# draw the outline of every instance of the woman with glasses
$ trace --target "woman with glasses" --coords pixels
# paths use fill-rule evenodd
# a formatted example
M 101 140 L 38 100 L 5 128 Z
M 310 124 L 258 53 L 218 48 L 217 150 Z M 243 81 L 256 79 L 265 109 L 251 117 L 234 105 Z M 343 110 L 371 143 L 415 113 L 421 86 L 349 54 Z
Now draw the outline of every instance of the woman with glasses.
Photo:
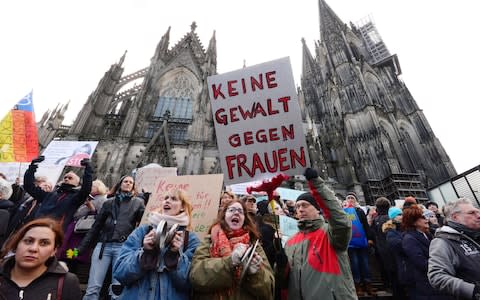
M 125 288 L 120 299 L 147 299 L 156 300 L 179 299 L 189 299 L 191 288 L 188 276 L 193 255 L 200 242 L 196 234 L 191 231 L 192 206 L 185 192 L 177 189 L 165 195 L 159 211 L 153 212 L 148 216 L 149 223 L 139 227 L 130 235 L 120 251 L 119 258 L 113 269 L 113 277 L 120 281 Z M 160 231 L 158 226 L 164 226 L 165 230 L 165 240 L 161 243 L 162 237 L 156 233 Z M 167 236 L 171 231 L 173 236 L 170 242 Z
M 247 213 L 247 208 L 242 201 L 235 199 L 225 205 L 220 211 L 218 216 L 201 245 L 197 249 L 193 258 L 190 274 L 190 278 L 193 288 L 193 299 L 273 299 L 274 291 L 274 278 L 271 269 L 261 245 L 257 243 L 259 236 L 255 225 Z M 250 261 L 249 265 L 244 263 Z
M 112 197 L 105 201 L 91 229 L 81 243 L 78 249 L 79 256 L 96 244 L 91 259 L 91 265 L 86 293 L 83 299 L 99 299 L 99 295 L 107 272 L 111 265 L 113 266 L 118 258 L 121 247 L 129 235 L 141 221 L 145 207 L 143 199 L 136 197 L 135 180 L 130 176 L 123 176 L 120 180 L 114 187 L 112 191 Z M 118 281 L 113 278 L 110 293 L 113 299 L 121 293 L 121 286 Z

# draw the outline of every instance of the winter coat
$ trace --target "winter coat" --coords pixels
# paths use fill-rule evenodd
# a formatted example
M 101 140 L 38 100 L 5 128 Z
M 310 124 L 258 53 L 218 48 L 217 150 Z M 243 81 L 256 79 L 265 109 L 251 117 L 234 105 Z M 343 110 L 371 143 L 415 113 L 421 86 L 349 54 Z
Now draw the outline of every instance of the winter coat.
M 316 178 L 309 181 L 310 190 L 328 221 L 328 225 L 321 215 L 319 219 L 311 220 L 303 220 L 298 222 L 299 232 L 290 238 L 287 242 L 285 248 L 290 268 L 288 280 L 288 299 L 300 299 L 304 300 L 317 299 L 327 300 L 340 299 L 344 300 L 357 299 L 347 251 L 351 235 L 351 222 L 332 192 L 324 183 L 321 178 Z
M 33 281 L 25 287 L 21 288 L 14 282 L 10 279 L 10 275 L 15 263 L 14 256 L 5 261 L 0 270 L 0 291 L 5 295 L 7 300 L 36 299 L 46 299 L 57 300 L 57 293 L 61 288 L 61 300 L 78 300 L 82 298 L 82 293 L 79 285 L 79 281 L 76 275 L 68 272 L 55 258 L 49 265 L 47 271 Z M 60 278 L 63 278 L 63 285 L 62 287 Z
M 114 197 L 105 201 L 100 211 L 97 215 L 96 219 L 92 227 L 82 241 L 78 249 L 80 253 L 89 248 L 92 248 L 98 242 L 106 243 L 115 242 L 124 242 L 130 234 L 140 222 L 144 212 L 145 207 L 142 198 L 134 197 L 120 201 L 118 198 Z
M 442 296 L 442 294 L 433 289 L 433 288 L 428 281 L 427 274 L 428 266 L 429 250 L 430 240 L 422 233 L 416 230 L 411 230 L 405 232 L 402 242 L 402 248 L 412 268 L 410 271 L 413 274 L 414 282 L 413 292 L 414 290 L 416 300 L 430 300 L 453 299 L 448 296 Z
M 402 246 L 403 232 L 399 231 L 393 223 L 393 228 L 385 230 L 386 234 L 387 242 L 389 250 L 394 254 L 395 260 L 396 271 L 398 283 L 405 286 L 409 286 L 414 284 L 413 274 L 411 272 L 412 268 L 410 261 L 407 256 L 403 250 Z
M 480 244 L 466 235 L 448 226 L 443 226 L 437 232 L 435 237 L 431 243 L 429 254 L 428 278 L 432 286 L 437 289 L 460 299 L 471 299 L 475 285 L 474 282 L 480 283 Z
M 147 225 L 143 225 L 132 232 L 122 247 L 116 264 L 113 268 L 113 277 L 117 279 L 124 287 L 120 299 L 143 299 L 148 300 L 189 299 L 191 288 L 188 276 L 193 255 L 200 242 L 195 233 L 191 232 L 188 233 L 188 242 L 185 247 L 179 250 L 178 256 L 164 248 L 160 251 L 144 251 L 142 247 L 144 237 L 149 231 L 151 227 Z M 152 261 L 155 261 L 154 265 L 142 263 L 145 261 Z M 174 254 L 173 263 L 169 263 L 170 258 Z M 147 258 L 144 256 L 155 256 Z
M 192 262 L 190 273 L 190 280 L 193 287 L 193 299 L 218 300 L 216 299 L 229 300 L 247 300 L 251 299 L 266 300 L 271 300 L 274 296 L 274 276 L 263 249 L 259 244 L 255 250 L 263 259 L 262 266 L 256 274 L 245 274 L 241 285 L 232 290 L 233 287 L 238 284 L 234 275 L 236 271 L 232 262 L 231 256 L 223 257 L 210 257 L 210 248 L 212 243 L 210 235 L 207 235 L 195 252 Z
M 385 222 L 390 221 L 386 211 L 384 215 L 382 211 L 379 211 L 379 215 L 374 218 L 371 228 L 374 234 L 375 242 L 375 248 L 379 255 L 382 263 L 386 270 L 392 272 L 396 272 L 396 267 L 390 258 L 391 258 L 391 254 L 386 240 L 386 233 L 382 232 L 382 227 Z
M 63 226 L 64 232 L 73 218 L 73 215 L 79 206 L 83 204 L 91 190 L 92 184 L 92 173 L 93 171 L 90 165 L 85 166 L 81 188 L 70 185 L 63 184 L 54 191 L 50 192 L 44 192 L 41 188 L 34 185 L 34 175 L 37 165 L 30 165 L 24 176 L 24 188 L 33 198 L 37 200 L 37 205 L 41 205 L 35 213 L 35 218 L 46 216 L 50 216 L 63 222 Z

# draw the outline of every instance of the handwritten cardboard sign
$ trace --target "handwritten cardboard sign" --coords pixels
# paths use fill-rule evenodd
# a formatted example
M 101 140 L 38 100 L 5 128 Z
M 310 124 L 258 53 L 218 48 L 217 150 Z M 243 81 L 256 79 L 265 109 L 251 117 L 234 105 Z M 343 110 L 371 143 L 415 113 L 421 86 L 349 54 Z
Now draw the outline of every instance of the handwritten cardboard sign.
M 157 181 L 158 183 L 160 179 L 168 177 L 172 177 L 177 175 L 177 168 L 173 167 L 144 167 L 138 169 L 136 173 L 135 178 L 136 187 L 138 191 L 152 192 L 156 187 Z
M 218 145 L 222 170 L 225 175 L 225 183 L 228 185 L 236 183 L 265 179 L 281 172 L 291 175 L 302 174 L 305 168 L 309 166 L 309 157 L 302 125 L 302 121 L 289 58 L 284 58 L 231 72 L 213 76 L 207 78 Z
M 152 211 L 158 211 L 162 206 L 162 201 L 167 194 L 172 191 L 178 189 L 185 191 L 189 197 L 193 208 L 192 219 L 192 223 L 193 231 L 202 239 L 207 233 L 209 227 L 217 217 L 219 202 L 223 181 L 223 174 L 215 174 L 213 175 L 199 175 L 177 176 L 159 179 L 156 183 L 155 189 L 153 190 L 144 213 L 141 223 L 148 223 L 148 217 Z

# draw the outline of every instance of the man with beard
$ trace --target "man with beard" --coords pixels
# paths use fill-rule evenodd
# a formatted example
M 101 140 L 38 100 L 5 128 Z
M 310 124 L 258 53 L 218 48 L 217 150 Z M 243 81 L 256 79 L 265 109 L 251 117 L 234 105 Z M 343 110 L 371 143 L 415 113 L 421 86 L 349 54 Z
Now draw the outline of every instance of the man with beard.
M 41 205 L 36 212 L 34 218 L 49 216 L 63 223 L 64 231 L 68 224 L 72 221 L 73 215 L 79 207 L 83 204 L 91 191 L 92 183 L 92 175 L 93 171 L 90 165 L 89 159 L 83 159 L 80 164 L 85 167 L 82 184 L 80 188 L 80 177 L 73 172 L 69 172 L 65 174 L 59 186 L 53 192 L 46 192 L 41 188 L 34 185 L 34 174 L 38 168 L 38 164 L 44 160 L 44 156 L 40 156 L 32 161 L 24 176 L 24 189 Z
M 457 299 L 480 299 L 480 210 L 472 205 L 471 200 L 464 198 L 459 199 L 448 203 L 444 206 L 444 211 L 447 225 L 438 229 L 430 245 L 429 251 L 428 272 L 429 283 L 436 289 L 446 294 L 454 296 Z

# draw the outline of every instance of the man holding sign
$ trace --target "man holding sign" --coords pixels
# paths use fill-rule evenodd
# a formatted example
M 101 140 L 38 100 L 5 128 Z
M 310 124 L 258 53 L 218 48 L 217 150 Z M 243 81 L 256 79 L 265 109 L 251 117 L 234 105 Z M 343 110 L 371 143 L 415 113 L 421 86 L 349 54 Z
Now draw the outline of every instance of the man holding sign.
M 257 65 L 228 73 L 207 77 L 222 170 L 225 175 L 225 185 L 243 182 L 265 179 L 279 173 L 285 173 L 289 175 L 301 174 L 309 164 L 309 158 L 302 126 L 302 120 L 292 73 L 289 58 L 284 58 Z

